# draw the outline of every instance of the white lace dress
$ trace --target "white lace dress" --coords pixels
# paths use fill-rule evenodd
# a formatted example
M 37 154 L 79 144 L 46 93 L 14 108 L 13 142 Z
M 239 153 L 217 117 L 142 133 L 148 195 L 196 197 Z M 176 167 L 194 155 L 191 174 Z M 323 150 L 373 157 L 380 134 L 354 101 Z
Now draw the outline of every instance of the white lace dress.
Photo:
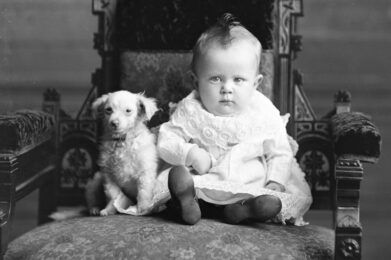
M 160 157 L 172 165 L 184 165 L 189 150 L 195 146 L 202 148 L 209 152 L 212 159 L 212 167 L 207 174 L 199 175 L 194 172 L 193 177 L 198 198 L 214 204 L 225 205 L 256 196 L 266 194 L 274 195 L 280 198 L 282 202 L 282 210 L 277 219 L 284 224 L 286 220 L 294 220 L 295 224 L 300 225 L 304 224 L 302 217 L 309 208 L 312 201 L 310 190 L 302 172 L 294 158 L 285 127 L 286 121 L 268 98 L 257 92 L 250 101 L 248 110 L 238 116 L 232 117 L 223 117 L 215 116 L 204 109 L 198 99 L 198 93 L 194 90 L 190 95 L 181 101 L 172 115 L 171 120 L 160 127 L 158 142 L 158 149 Z M 166 182 L 169 168 L 159 175 L 161 183 L 155 197 L 156 205 L 166 200 L 169 195 L 163 186 Z M 285 186 L 286 192 L 278 192 L 263 188 L 270 181 L 275 181 Z

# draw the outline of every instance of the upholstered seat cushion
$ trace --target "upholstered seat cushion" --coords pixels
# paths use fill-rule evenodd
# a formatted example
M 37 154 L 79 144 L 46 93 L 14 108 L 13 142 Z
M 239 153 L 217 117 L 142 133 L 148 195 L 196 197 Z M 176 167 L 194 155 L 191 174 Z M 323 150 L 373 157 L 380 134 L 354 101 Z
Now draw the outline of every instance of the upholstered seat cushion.
M 203 219 L 193 226 L 178 224 L 162 216 L 136 217 L 125 215 L 116 215 L 108 217 L 85 217 L 56 222 L 40 226 L 11 242 L 4 259 L 151 259 L 301 259 L 332 259 L 334 244 L 334 234 L 332 230 L 326 228 L 310 225 L 302 227 L 267 224 L 256 224 L 235 226 L 209 219 Z

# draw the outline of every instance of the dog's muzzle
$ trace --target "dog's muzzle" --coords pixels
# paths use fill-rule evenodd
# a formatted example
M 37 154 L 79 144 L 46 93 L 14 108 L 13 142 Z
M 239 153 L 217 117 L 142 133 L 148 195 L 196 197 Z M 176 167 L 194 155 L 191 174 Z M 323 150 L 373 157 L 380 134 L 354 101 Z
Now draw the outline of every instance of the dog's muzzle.
M 122 134 L 124 135 L 114 136 L 113 135 L 112 140 L 118 142 L 124 142 L 126 139 L 126 134 Z
M 110 120 L 109 126 L 113 129 L 115 130 L 118 129 L 119 124 L 119 120 L 112 120 L 111 122 Z

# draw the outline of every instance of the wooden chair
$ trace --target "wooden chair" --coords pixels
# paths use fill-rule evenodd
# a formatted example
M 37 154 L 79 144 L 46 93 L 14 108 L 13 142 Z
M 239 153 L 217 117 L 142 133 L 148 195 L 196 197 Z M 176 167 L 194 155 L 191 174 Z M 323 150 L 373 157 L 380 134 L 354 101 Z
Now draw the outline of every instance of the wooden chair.
M 197 225 L 189 226 L 176 223 L 168 211 L 152 216 L 138 217 L 122 215 L 77 218 L 43 225 L 13 241 L 5 254 L 6 258 L 62 258 L 145 259 L 222 259 L 360 259 L 362 230 L 359 217 L 360 183 L 363 177 L 362 162 L 376 162 L 380 153 L 380 135 L 368 117 L 360 113 L 350 111 L 350 94 L 343 91 L 336 93 L 334 109 L 322 119 L 316 117 L 303 90 L 303 84 L 300 72 L 294 69 L 292 63 L 301 49 L 301 37 L 298 33 L 296 19 L 302 15 L 303 2 L 299 0 L 202 0 L 198 1 L 182 0 L 171 1 L 135 0 L 93 0 L 93 13 L 98 16 L 98 31 L 94 36 L 94 45 L 102 59 L 102 64 L 91 77 L 93 86 L 76 118 L 60 116 L 58 137 L 60 145 L 59 153 L 61 165 L 59 195 L 60 205 L 76 205 L 82 202 L 85 183 L 91 178 L 96 170 L 97 142 L 99 135 L 99 123 L 91 117 L 89 105 L 95 96 L 121 89 L 127 89 L 133 92 L 144 92 L 148 96 L 156 97 L 162 110 L 149 122 L 154 127 L 168 119 L 168 102 L 176 102 L 188 91 L 186 75 L 190 61 L 190 50 L 199 34 L 224 12 L 234 13 L 260 40 L 264 49 L 261 66 L 265 80 L 259 89 L 273 101 L 283 114 L 290 112 L 291 119 L 287 127 L 290 135 L 298 141 L 300 148 L 297 154 L 297 160 L 305 172 L 314 198 L 312 209 L 328 209 L 333 211 L 334 230 L 312 225 L 302 227 L 255 223 L 251 225 L 229 225 L 214 219 L 202 219 Z
M 38 213 L 38 224 L 42 224 L 49 221 L 49 215 L 56 210 L 57 199 L 56 198 L 58 182 L 56 138 L 56 129 L 57 123 L 53 113 L 56 108 L 53 104 L 58 104 L 56 97 L 52 95 L 53 91 L 48 90 L 45 94 L 44 112 L 42 111 L 25 110 L 3 115 L 0 115 L 0 221 L 0 258 L 2 259 L 8 244 L 10 235 L 12 228 L 12 222 L 16 203 L 34 190 L 39 190 Z

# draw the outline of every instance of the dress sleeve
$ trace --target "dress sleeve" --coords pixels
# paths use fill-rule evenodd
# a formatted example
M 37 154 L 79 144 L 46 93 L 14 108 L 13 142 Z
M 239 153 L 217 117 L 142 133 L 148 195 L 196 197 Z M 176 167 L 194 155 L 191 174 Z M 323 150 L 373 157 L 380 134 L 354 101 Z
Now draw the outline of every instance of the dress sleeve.
M 158 141 L 158 152 L 160 157 L 164 160 L 170 164 L 175 165 L 185 165 L 186 159 L 189 152 L 191 148 L 197 145 L 195 144 L 189 143 L 190 139 L 183 131 L 182 129 L 178 127 L 173 125 L 172 122 L 167 122 L 160 127 Z
M 273 129 L 273 135 L 271 135 L 271 138 L 264 141 L 264 149 L 266 157 L 267 167 L 267 182 L 272 181 L 279 183 L 285 186 L 289 178 L 291 173 L 290 168 L 293 157 L 293 153 L 290 145 L 288 140 L 288 136 L 285 125 L 278 112 L 275 118 L 271 121 L 274 121 L 272 125 Z
M 270 143 L 266 140 L 266 146 L 268 146 L 266 149 L 267 153 L 266 154 L 266 159 L 268 172 L 267 177 L 267 182 L 272 181 L 279 183 L 285 186 L 287 182 L 290 177 L 290 172 L 289 167 L 290 169 L 291 161 L 293 156 L 286 135 L 281 134 L 274 140 L 276 141 Z

